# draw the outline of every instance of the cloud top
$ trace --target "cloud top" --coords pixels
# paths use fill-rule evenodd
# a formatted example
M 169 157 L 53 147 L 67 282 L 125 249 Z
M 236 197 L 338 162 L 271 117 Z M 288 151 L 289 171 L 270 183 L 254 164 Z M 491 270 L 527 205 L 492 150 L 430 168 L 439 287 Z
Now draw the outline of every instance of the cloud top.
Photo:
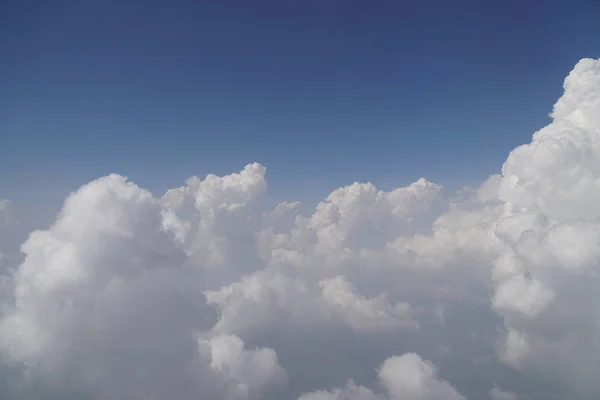
M 450 194 L 425 179 L 385 192 L 368 183 L 356 183 L 334 190 L 307 215 L 293 201 L 272 208 L 266 207 L 266 168 L 255 162 L 234 175 L 194 177 L 159 198 L 116 173 L 90 182 L 71 194 L 52 225 L 32 232 L 20 248 L 25 260 L 15 269 L 0 265 L 0 394 L 1 398 L 120 399 L 181 399 L 420 400 L 597 398 L 600 349 L 600 296 L 597 289 L 600 276 L 600 60 L 582 59 L 564 81 L 564 93 L 554 106 L 551 123 L 533 134 L 531 142 L 511 151 L 500 171 L 477 187 Z M 16 222 L 5 200 L 0 200 L 0 232 L 9 232 Z

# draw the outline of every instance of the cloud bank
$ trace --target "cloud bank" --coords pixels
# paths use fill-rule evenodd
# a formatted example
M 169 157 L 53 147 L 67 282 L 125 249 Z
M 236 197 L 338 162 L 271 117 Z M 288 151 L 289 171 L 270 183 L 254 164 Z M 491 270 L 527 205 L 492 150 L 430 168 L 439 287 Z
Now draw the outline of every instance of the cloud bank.
M 69 196 L 52 226 L 32 232 L 21 246 L 23 262 L 0 264 L 0 399 L 211 399 L 241 400 L 264 399 L 332 400 L 597 399 L 600 395 L 600 227 L 600 60 L 582 59 L 564 81 L 564 93 L 551 112 L 552 122 L 534 134 L 530 143 L 512 150 L 500 171 L 477 187 L 451 193 L 425 179 L 387 192 L 361 182 L 335 190 L 308 215 L 301 213 L 297 202 L 285 202 L 272 209 L 265 207 L 266 169 L 256 162 L 229 176 L 194 177 L 158 198 L 116 173 L 90 182 Z M 0 201 L 0 239 L 8 236 L 16 220 L 9 214 L 7 200 Z

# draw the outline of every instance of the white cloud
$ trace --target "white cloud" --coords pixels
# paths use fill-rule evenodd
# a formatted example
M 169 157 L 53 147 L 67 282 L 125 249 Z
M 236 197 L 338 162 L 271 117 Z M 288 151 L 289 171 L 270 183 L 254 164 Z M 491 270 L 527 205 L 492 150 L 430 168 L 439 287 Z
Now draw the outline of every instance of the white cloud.
M 300 396 L 299 400 L 431 400 L 466 400 L 447 382 L 439 379 L 437 369 L 430 361 L 424 360 L 416 353 L 408 353 L 401 356 L 394 356 L 389 358 L 379 367 L 378 372 L 379 383 L 386 390 L 386 395 L 378 394 L 362 386 L 358 386 L 350 379 L 343 389 L 336 389 L 330 392 L 324 391 L 318 391 Z
M 272 349 L 262 348 L 251 350 L 244 349 L 244 342 L 235 335 L 214 336 L 207 340 L 200 340 L 200 347 L 208 347 L 210 354 L 210 368 L 225 376 L 228 384 L 227 398 L 236 399 L 243 399 L 260 398 L 266 388 L 271 387 L 284 386 L 288 378 L 284 369 L 279 365 L 277 355 Z
M 34 382 L 56 382 L 47 390 L 60 396 L 73 392 L 89 393 L 93 398 L 164 398 L 174 394 L 179 398 L 209 398 L 248 399 L 261 399 L 263 391 L 279 379 L 283 373 L 272 350 L 264 349 L 252 351 L 243 350 L 243 341 L 234 337 L 208 338 L 213 358 L 204 356 L 197 346 L 195 336 L 211 329 L 214 317 L 198 284 L 202 279 L 202 273 L 187 265 L 185 254 L 174 238 L 162 228 L 161 203 L 148 192 L 114 174 L 88 184 L 68 198 L 57 221 L 47 230 L 33 232 L 22 248 L 26 256 L 15 277 L 15 307 L 0 323 L 0 343 L 11 361 L 21 365 Z M 232 358 L 218 364 L 219 358 L 228 352 Z
M 431 362 L 424 360 L 418 355 L 414 353 L 410 353 L 397 357 L 392 357 L 386 360 L 379 369 L 379 377 L 383 385 L 387 390 L 392 399 L 433 400 L 464 400 L 464 397 L 457 392 L 448 382 L 439 379 L 437 369 Z
M 493 274 L 496 278 L 495 309 L 503 316 L 508 333 L 501 357 L 512 365 L 516 365 L 542 379 L 555 379 L 571 388 L 578 394 L 597 395 L 600 391 L 596 377 L 600 371 L 596 361 L 600 353 L 597 344 L 600 337 L 597 286 L 599 277 L 600 203 L 596 201 L 600 193 L 600 61 L 586 59 L 581 60 L 565 80 L 565 92 L 554 107 L 552 123 L 534 134 L 532 142 L 514 150 L 504 164 L 499 196 L 505 203 L 503 216 L 498 223 L 497 233 L 502 243 Z
M 342 314 L 346 322 L 354 329 L 360 331 L 383 330 L 394 330 L 404 328 L 417 328 L 419 323 L 411 318 L 412 309 L 408 303 L 398 303 L 394 305 L 389 304 L 385 294 L 379 294 L 376 298 L 368 299 L 356 293 L 355 287 L 351 284 L 342 276 L 337 276 L 330 279 L 320 280 L 319 285 L 322 289 L 322 298 L 325 304 L 333 308 L 338 312 Z
M 0 398 L 154 399 L 355 399 L 383 400 L 500 399 L 531 398 L 597 398 L 600 349 L 600 297 L 597 289 L 600 278 L 600 85 L 600 61 L 581 60 L 565 80 L 565 92 L 554 107 L 552 123 L 534 134 L 531 142 L 512 151 L 499 174 L 491 177 L 479 187 L 448 194 L 440 186 L 422 179 L 405 187 L 383 192 L 370 183 L 356 183 L 335 190 L 307 216 L 296 201 L 266 208 L 266 170 L 259 164 L 249 164 L 239 173 L 221 177 L 192 178 L 158 198 L 117 174 L 94 180 L 69 197 L 53 225 L 31 233 L 21 247 L 25 257 L 13 274 L 3 271 L 0 287 L 0 377 Z M 1 233 L 8 238 L 15 226 L 6 213 L 8 202 L 0 201 Z

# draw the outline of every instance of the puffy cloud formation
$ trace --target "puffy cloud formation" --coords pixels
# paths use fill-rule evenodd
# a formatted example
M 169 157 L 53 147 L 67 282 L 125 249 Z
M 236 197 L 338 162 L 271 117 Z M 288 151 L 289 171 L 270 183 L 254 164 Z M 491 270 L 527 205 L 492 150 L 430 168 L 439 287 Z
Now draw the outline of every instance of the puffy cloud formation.
M 600 60 L 582 59 L 564 81 L 564 93 L 553 108 L 551 123 L 534 134 L 531 142 L 511 152 L 499 173 L 476 187 L 450 193 L 423 178 L 405 187 L 385 192 L 368 183 L 338 188 L 306 215 L 296 202 L 284 202 L 271 209 L 266 206 L 266 168 L 252 163 L 239 172 L 221 177 L 193 178 L 159 198 L 117 174 L 92 181 L 69 196 L 52 226 L 32 232 L 20 248 L 24 258 L 15 269 L 2 267 L 0 286 L 0 398 L 113 399 L 339 400 L 592 399 L 600 398 L 600 294 L 600 173 Z M 5 201 L 0 201 L 0 232 L 9 232 L 14 225 Z
M 350 379 L 343 389 L 336 389 L 330 392 L 318 391 L 300 396 L 299 400 L 383 400 L 387 399 L 394 400 L 466 400 L 448 382 L 439 380 L 437 376 L 437 369 L 431 362 L 423 360 L 420 356 L 414 353 L 408 353 L 401 356 L 390 357 L 379 367 L 378 374 L 380 383 L 385 389 L 388 395 L 377 394 L 367 388 L 357 385 Z
M 21 248 L 27 257 L 14 276 L 14 304 L 0 324 L 0 344 L 5 351 L 7 361 L 25 371 L 27 390 L 33 385 L 45 396 L 48 392 L 58 397 L 86 393 L 95 398 L 140 399 L 165 398 L 174 394 L 181 399 L 197 398 L 200 392 L 207 398 L 260 399 L 268 388 L 286 379 L 275 354 L 269 349 L 245 350 L 242 340 L 234 336 L 215 336 L 198 340 L 211 326 L 211 313 L 198 286 L 203 274 L 185 264 L 187 255 L 164 228 L 161 201 L 119 175 L 112 175 L 87 184 L 68 198 L 56 222 L 47 230 L 33 232 Z M 28 396 L 20 393 L 17 386 L 15 397 Z
M 597 396 L 599 389 L 595 378 L 600 372 L 598 363 L 600 331 L 597 286 L 600 268 L 600 204 L 595 200 L 600 194 L 600 61 L 588 59 L 580 61 L 564 82 L 565 93 L 554 106 L 552 123 L 534 134 L 532 142 L 514 150 L 504 164 L 498 195 L 505 208 L 495 228 L 499 242 L 492 272 L 495 288 L 492 304 L 494 310 L 503 316 L 507 332 L 500 351 L 501 358 L 513 367 L 547 378 L 559 379 L 562 384 L 572 386 L 580 396 Z

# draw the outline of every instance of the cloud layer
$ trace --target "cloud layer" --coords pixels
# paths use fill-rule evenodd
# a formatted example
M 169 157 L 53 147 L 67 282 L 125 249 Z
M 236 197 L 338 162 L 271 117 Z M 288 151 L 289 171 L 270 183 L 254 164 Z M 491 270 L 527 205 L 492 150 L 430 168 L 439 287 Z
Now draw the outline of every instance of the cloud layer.
M 94 180 L 69 196 L 52 226 L 31 233 L 21 247 L 24 261 L 0 264 L 0 398 L 113 399 L 172 399 L 429 400 L 593 399 L 600 397 L 600 293 L 600 72 L 600 60 L 582 59 L 564 81 L 564 93 L 554 106 L 551 123 L 534 134 L 530 143 L 512 150 L 499 173 L 477 187 L 450 194 L 426 179 L 386 192 L 360 182 L 335 190 L 308 215 L 300 213 L 299 203 L 283 203 L 270 210 L 265 205 L 266 169 L 255 163 L 230 176 L 194 177 L 158 198 L 118 174 Z M 16 222 L 3 199 L 0 203 L 0 233 L 7 236 Z

